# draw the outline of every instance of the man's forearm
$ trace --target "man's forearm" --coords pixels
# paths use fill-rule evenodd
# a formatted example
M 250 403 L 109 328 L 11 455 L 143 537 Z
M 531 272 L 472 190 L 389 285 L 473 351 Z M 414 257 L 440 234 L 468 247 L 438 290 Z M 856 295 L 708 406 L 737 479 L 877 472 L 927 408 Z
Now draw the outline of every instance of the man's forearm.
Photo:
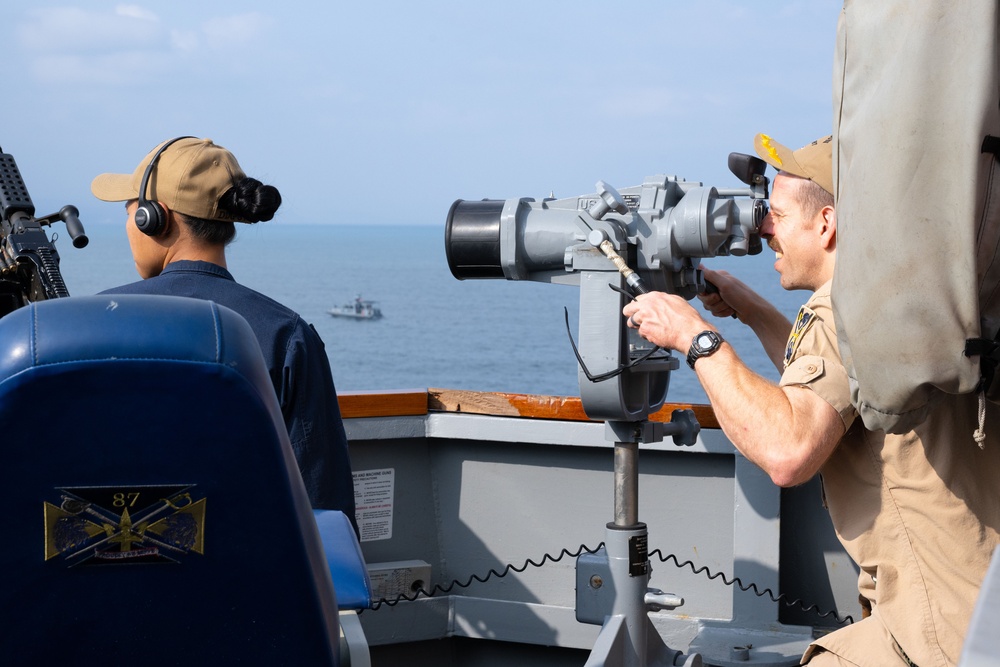
M 761 297 L 757 302 L 752 313 L 738 314 L 738 318 L 753 330 L 771 361 L 780 372 L 783 368 L 785 347 L 792 329 L 792 323 L 775 307 Z
M 784 349 L 793 325 L 780 311 L 749 286 L 726 272 L 705 271 L 707 278 L 716 282 L 719 292 L 701 299 L 714 314 L 727 317 L 734 313 L 738 319 L 752 329 L 764 348 L 769 358 L 780 371 L 783 367 Z
M 713 356 L 697 360 L 695 368 L 722 429 L 740 452 L 764 470 L 778 486 L 792 486 L 806 482 L 819 470 L 844 432 L 843 425 L 834 409 L 808 389 L 795 387 L 783 388 L 754 373 L 740 360 L 731 346 L 725 344 Z
M 723 429 L 737 448 L 749 459 L 766 471 L 778 485 L 800 484 L 812 477 L 833 450 L 845 429 L 838 412 L 810 389 L 799 387 L 779 387 L 750 370 L 740 359 L 729 343 L 724 343 L 716 351 L 695 361 L 694 367 Z M 630 327 L 638 327 L 641 335 L 657 345 L 684 353 L 690 347 L 695 336 L 710 327 L 688 302 L 676 295 L 656 292 L 640 296 L 622 309 Z M 785 327 L 772 314 L 759 319 L 763 332 L 775 332 Z M 765 333 L 770 345 L 774 347 L 775 333 Z M 746 312 L 767 312 L 751 306 Z

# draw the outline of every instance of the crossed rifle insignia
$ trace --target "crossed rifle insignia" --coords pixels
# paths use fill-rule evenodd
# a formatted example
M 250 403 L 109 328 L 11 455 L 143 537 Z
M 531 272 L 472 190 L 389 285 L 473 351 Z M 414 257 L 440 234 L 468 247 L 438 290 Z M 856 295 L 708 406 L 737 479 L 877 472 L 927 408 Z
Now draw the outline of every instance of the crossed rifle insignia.
M 57 489 L 62 497 L 58 505 L 43 501 L 45 537 L 45 561 L 61 555 L 72 567 L 80 564 L 97 565 L 143 562 L 176 562 L 188 553 L 204 554 L 204 529 L 206 498 L 194 499 L 191 492 L 194 485 L 95 487 L 69 487 Z

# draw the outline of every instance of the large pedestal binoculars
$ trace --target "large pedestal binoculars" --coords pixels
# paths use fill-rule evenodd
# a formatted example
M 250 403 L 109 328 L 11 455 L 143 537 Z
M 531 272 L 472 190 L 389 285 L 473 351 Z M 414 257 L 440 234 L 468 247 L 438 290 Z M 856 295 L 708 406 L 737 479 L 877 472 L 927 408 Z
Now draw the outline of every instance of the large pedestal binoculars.
M 666 291 L 690 299 L 706 288 L 697 260 L 716 256 L 755 254 L 761 251 L 760 226 L 767 211 L 768 181 L 763 175 L 767 164 L 753 156 L 735 153 L 729 156 L 729 168 L 748 188 L 721 189 L 662 175 L 648 177 L 642 185 L 617 190 L 600 181 L 595 193 L 562 199 L 457 200 L 451 207 L 446 224 L 446 250 L 450 270 L 457 279 L 506 279 L 580 285 L 579 355 L 587 370 L 579 370 L 581 397 L 586 414 L 595 419 L 639 421 L 660 407 L 665 400 L 670 371 L 679 365 L 670 352 L 652 352 L 652 346 L 628 328 L 620 314 L 626 297 L 609 287 L 609 283 L 623 289 Z

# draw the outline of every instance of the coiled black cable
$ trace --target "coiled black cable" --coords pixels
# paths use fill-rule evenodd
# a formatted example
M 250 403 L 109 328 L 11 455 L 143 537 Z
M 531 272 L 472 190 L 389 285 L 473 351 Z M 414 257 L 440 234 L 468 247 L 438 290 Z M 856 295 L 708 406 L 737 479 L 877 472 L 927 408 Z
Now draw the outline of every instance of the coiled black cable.
M 594 553 L 605 545 L 603 541 L 594 551 L 581 544 L 575 553 L 563 548 L 558 556 L 554 557 L 548 553 L 543 554 L 540 563 L 528 558 L 521 567 L 517 567 L 511 564 L 506 565 L 502 571 L 492 569 L 483 577 L 473 574 L 463 583 L 459 580 L 455 580 L 445 585 L 435 584 L 430 591 L 425 591 L 422 587 L 417 589 L 412 596 L 400 595 L 391 600 L 383 598 L 373 603 L 371 609 L 377 611 L 383 604 L 390 607 L 394 606 L 400 602 L 416 600 L 421 594 L 427 597 L 431 597 L 437 593 L 448 593 L 456 586 L 466 589 L 474 580 L 484 584 L 492 577 L 503 578 L 513 571 L 519 573 L 525 571 L 530 565 L 540 569 L 547 561 L 558 562 L 565 556 L 578 557 L 584 552 Z
M 818 606 L 814 604 L 807 605 L 800 599 L 789 600 L 784 593 L 776 595 L 769 587 L 761 591 L 756 583 L 744 584 L 740 578 L 735 576 L 730 579 L 723 572 L 713 572 L 706 566 L 696 567 L 691 560 L 680 562 L 677 556 L 673 554 L 664 555 L 658 548 L 648 554 L 651 559 L 655 553 L 662 562 L 673 561 L 676 567 L 682 569 L 687 566 L 695 575 L 703 574 L 710 580 L 721 578 L 726 586 L 737 586 L 744 592 L 752 592 L 759 597 L 768 596 L 773 603 L 780 603 L 790 607 L 799 607 L 802 611 L 815 613 L 821 618 L 833 617 L 840 625 L 854 623 L 853 618 L 850 614 L 842 618 L 834 610 L 822 612 Z
M 436 584 L 428 591 L 420 587 L 411 595 L 399 595 L 392 599 L 382 598 L 372 603 L 370 610 L 377 610 L 383 605 L 391 607 L 403 602 L 412 602 L 421 596 L 432 597 L 438 593 L 448 593 L 456 587 L 468 588 L 474 580 L 484 584 L 493 577 L 502 578 L 513 572 L 521 573 L 530 566 L 541 568 L 547 562 L 558 562 L 567 556 L 576 558 L 585 552 L 592 554 L 604 547 L 603 542 L 593 549 L 581 545 L 574 553 L 563 547 L 557 557 L 545 552 L 538 563 L 529 558 L 519 567 L 509 564 L 500 571 L 491 568 L 483 578 L 474 573 L 463 582 L 456 580 L 444 585 Z M 768 596 L 772 602 L 798 608 L 807 613 L 815 613 L 821 618 L 833 617 L 840 625 L 854 623 L 852 615 L 841 617 L 833 610 L 824 612 L 815 604 L 808 605 L 800 599 L 791 600 L 783 593 L 776 596 L 770 588 L 765 588 L 762 592 L 756 583 L 744 584 L 739 577 L 728 578 L 723 572 L 713 572 L 706 566 L 697 567 L 691 560 L 681 562 L 675 554 L 664 555 L 660 549 L 656 549 L 649 553 L 649 559 L 656 555 L 661 562 L 673 561 L 674 565 L 680 569 L 687 567 L 696 575 L 703 574 L 710 580 L 721 578 L 726 586 L 738 586 L 742 592 L 752 592 L 759 597 Z

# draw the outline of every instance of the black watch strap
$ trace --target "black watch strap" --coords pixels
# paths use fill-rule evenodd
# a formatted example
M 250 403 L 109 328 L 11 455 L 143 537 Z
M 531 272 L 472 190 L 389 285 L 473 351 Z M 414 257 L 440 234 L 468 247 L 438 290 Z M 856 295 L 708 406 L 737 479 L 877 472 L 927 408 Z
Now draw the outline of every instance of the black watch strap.
M 701 358 L 709 356 L 717 351 L 723 342 L 722 338 L 717 332 L 710 330 L 705 330 L 695 336 L 687 354 L 687 363 L 693 371 L 696 361 Z

